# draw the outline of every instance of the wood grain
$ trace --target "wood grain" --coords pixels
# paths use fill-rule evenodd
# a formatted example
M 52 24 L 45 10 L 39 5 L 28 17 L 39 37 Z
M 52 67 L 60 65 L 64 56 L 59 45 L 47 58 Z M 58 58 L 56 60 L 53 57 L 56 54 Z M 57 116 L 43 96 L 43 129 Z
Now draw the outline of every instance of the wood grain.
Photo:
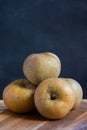
M 49 120 L 41 116 L 38 112 L 34 112 L 26 114 L 16 114 L 7 109 L 7 108 L 3 102 L 4 101 L 0 101 L 0 130 L 87 130 L 87 100 L 83 100 L 78 108 L 75 110 L 70 111 L 68 115 L 65 117 L 59 120 Z

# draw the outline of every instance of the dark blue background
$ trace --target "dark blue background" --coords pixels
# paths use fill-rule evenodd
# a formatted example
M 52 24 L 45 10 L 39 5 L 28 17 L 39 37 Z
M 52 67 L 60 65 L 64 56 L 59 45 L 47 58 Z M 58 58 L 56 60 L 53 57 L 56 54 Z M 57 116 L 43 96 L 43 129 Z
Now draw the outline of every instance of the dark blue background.
M 84 98 L 87 98 L 87 0 L 59 0 L 61 1 L 55 0 L 31 0 L 33 1 L 25 0 L 14 0 L 16 1 L 8 0 L 0 0 L 0 97 L 1 99 L 3 89 L 7 84 L 19 78 L 23 78 L 24 76 L 22 70 L 22 68 L 23 62 L 26 57 L 27 56 L 32 53 L 37 53 L 46 51 L 50 51 L 56 54 L 60 57 L 62 64 L 62 71 L 60 76 L 63 77 L 70 77 L 76 79 L 82 86 L 84 93 Z

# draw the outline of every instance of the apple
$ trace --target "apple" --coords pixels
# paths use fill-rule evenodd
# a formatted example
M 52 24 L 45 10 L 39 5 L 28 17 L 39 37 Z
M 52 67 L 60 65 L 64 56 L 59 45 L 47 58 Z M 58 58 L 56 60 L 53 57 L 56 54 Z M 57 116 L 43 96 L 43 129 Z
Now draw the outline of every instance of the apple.
M 73 90 L 75 94 L 75 102 L 72 109 L 73 109 L 77 108 L 80 104 L 82 100 L 83 96 L 83 91 L 81 85 L 75 80 L 71 78 L 63 78 L 66 82 L 67 80 L 67 82 Z
M 35 105 L 40 114 L 45 117 L 51 119 L 59 119 L 67 115 L 72 108 L 73 105 L 75 101 L 75 95 L 72 89 L 67 82 L 60 78 L 49 78 L 41 82 L 38 86 L 35 91 L 34 98 Z
M 35 109 L 34 98 L 35 87 L 36 88 L 32 83 L 31 84 L 28 80 L 24 79 L 19 79 L 17 80 L 16 80 L 6 86 L 3 91 L 3 98 L 4 102 L 9 109 L 14 112 L 19 113 L 24 113 L 32 111 Z
M 45 53 L 33 54 L 29 55 L 24 61 L 23 66 L 23 71 L 26 78 L 31 82 L 36 85 L 37 85 L 42 81 L 48 78 L 55 78 L 59 76 L 61 69 L 61 63 L 59 57 L 54 54 L 55 53 L 47 52 L 43 52 Z

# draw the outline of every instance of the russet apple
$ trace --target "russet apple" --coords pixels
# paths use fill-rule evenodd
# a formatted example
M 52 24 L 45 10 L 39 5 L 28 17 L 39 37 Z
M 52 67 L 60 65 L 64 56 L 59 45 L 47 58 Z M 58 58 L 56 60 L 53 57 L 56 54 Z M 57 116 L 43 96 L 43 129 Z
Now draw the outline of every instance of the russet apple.
M 3 94 L 3 98 L 4 102 L 11 111 L 18 113 L 24 113 L 32 111 L 35 109 L 34 100 L 34 95 L 35 89 L 36 87 L 31 83 L 27 80 L 25 79 L 19 79 L 17 80 L 16 80 L 9 84 L 4 88 Z
M 35 105 L 40 114 L 45 117 L 51 119 L 58 119 L 63 117 L 67 115 L 70 110 L 71 110 L 73 105 L 75 101 L 75 95 L 72 89 L 67 82 L 62 79 L 58 78 L 49 78 L 41 82 L 38 86 L 35 91 L 34 97 Z
M 43 52 L 45 53 L 33 54 L 29 55 L 24 61 L 23 66 L 23 71 L 26 78 L 31 82 L 36 85 L 37 85 L 42 81 L 48 78 L 55 78 L 59 76 L 61 69 L 61 63 L 59 57 L 54 54 L 50 52 Z
M 72 109 L 74 109 L 78 106 L 79 106 L 82 100 L 83 96 L 83 91 L 81 85 L 75 80 L 71 78 L 63 78 L 66 82 L 67 80 L 67 82 L 73 90 L 75 94 L 75 102 Z

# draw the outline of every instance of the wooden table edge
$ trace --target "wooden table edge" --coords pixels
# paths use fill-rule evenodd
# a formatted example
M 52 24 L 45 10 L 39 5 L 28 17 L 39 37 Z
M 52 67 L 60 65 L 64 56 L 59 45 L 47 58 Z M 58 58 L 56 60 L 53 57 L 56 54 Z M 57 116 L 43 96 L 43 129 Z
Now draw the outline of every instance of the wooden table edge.
M 58 129 L 60 130 L 60 128 L 67 130 L 75 130 L 75 128 L 77 129 L 81 127 L 87 128 L 87 126 L 85 125 L 87 125 L 86 121 L 87 123 L 87 114 L 86 107 L 81 108 L 77 113 L 77 116 L 75 111 L 74 116 L 72 112 L 71 115 L 72 115 L 70 119 L 69 116 L 70 117 L 69 115 L 67 120 L 67 118 L 64 118 L 66 119 L 59 122 L 55 121 L 55 122 L 53 121 L 43 120 L 43 123 L 42 120 L 41 121 L 39 117 L 38 119 L 38 115 L 34 120 L 34 116 L 31 116 L 30 120 L 28 121 L 27 123 L 27 120 L 24 121 L 24 119 L 29 119 L 27 118 L 21 118 L 19 116 L 15 116 L 15 118 L 13 118 L 14 116 L 14 114 L 8 113 L 7 116 L 5 111 L 5 115 L 3 112 L 2 114 L 3 110 L 7 108 L 6 105 L 5 105 L 3 100 L 0 100 L 0 104 L 1 114 L 2 112 L 0 119 L 1 121 L 7 123 L 5 126 L 0 126 L 5 128 L 6 130 L 7 128 L 5 127 L 9 126 L 8 127 L 14 126 L 13 123 L 14 120 L 17 119 L 16 123 L 18 120 L 19 125 L 18 123 L 18 128 L 17 130 L 23 128 L 21 126 L 22 125 L 23 127 L 25 125 L 26 127 L 24 128 L 28 129 L 27 124 L 28 123 L 28 124 L 29 126 L 29 121 L 31 122 L 30 123 L 32 123 L 32 127 L 31 127 L 32 129 L 31 130 L 35 129 L 38 130 L 35 128 L 40 128 L 42 125 L 43 130 L 45 127 L 51 128 L 52 127 L 55 129 L 59 128 Z M 86 105 L 87 107 L 87 99 L 83 99 L 82 102 L 83 104 L 81 105 Z M 8 117 L 9 117 L 10 124 L 12 124 L 11 126 L 6 125 L 8 124 Z M 68 124 L 68 121 L 70 120 L 71 124 Z M 40 126 L 37 122 L 38 120 L 40 122 Z M 67 123 L 65 125 L 61 125 L 65 122 Z M 81 112 L 79 116 L 78 113 L 78 112 Z M 12 121 L 10 121 L 10 116 L 11 118 Z M 60 125 L 60 126 L 56 124 L 59 123 Z M 22 123 L 22 121 L 19 121 L 23 119 L 23 121 Z M 23 122 L 24 122 L 26 123 L 23 125 Z M 84 109 L 85 111 L 85 112 L 83 111 Z M 72 119 L 75 119 L 75 122 L 74 120 Z M 36 125 L 35 125 L 36 123 L 38 124 Z M 1 129 L 5 130 L 3 128 Z M 50 124 L 52 123 L 53 125 Z M 17 117 L 19 118 L 16 118 Z M 73 123 L 72 121 L 73 120 Z M 49 124 L 46 124 L 47 123 Z M 20 126 L 20 128 L 19 127 Z
M 87 99 L 84 99 L 81 101 L 86 102 L 87 102 Z

